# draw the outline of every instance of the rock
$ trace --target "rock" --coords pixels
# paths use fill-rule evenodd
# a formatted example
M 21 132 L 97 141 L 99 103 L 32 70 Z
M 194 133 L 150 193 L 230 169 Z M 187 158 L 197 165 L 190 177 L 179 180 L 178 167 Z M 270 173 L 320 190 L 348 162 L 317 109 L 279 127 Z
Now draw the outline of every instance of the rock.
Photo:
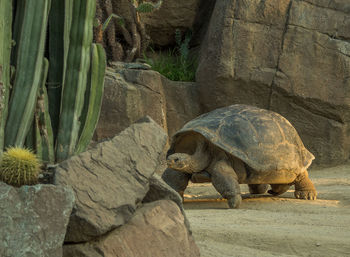
M 95 133 L 95 140 L 99 141 L 106 138 L 111 138 L 125 129 L 142 117 L 148 115 L 165 130 L 167 126 L 166 123 L 165 111 L 166 107 L 165 100 L 163 96 L 161 78 L 159 74 L 153 71 L 128 69 L 115 69 L 109 68 L 106 73 L 104 94 L 99 121 Z
M 111 140 L 100 143 L 88 151 L 75 156 L 60 164 L 55 173 L 54 183 L 58 185 L 68 185 L 73 188 L 76 198 L 76 202 L 69 223 L 65 240 L 67 242 L 84 242 L 103 235 L 119 226 L 125 224 L 131 217 L 149 189 L 149 179 L 153 174 L 156 168 L 159 163 L 158 158 L 163 151 L 167 138 L 163 130 L 151 118 L 147 117 L 123 131 Z
M 175 202 L 177 204 L 181 211 L 183 216 L 184 216 L 184 223 L 186 226 L 189 232 L 192 233 L 189 221 L 188 221 L 183 205 L 183 201 L 180 195 L 174 190 L 157 174 L 153 174 L 149 181 L 150 185 L 149 190 L 143 200 L 143 203 L 148 203 L 160 200 L 171 200 Z
M 164 0 L 160 9 L 151 13 L 146 13 L 141 15 L 141 18 L 144 22 L 148 31 L 152 41 L 155 45 L 164 46 L 170 45 L 175 43 L 175 33 L 176 29 L 186 30 L 187 29 L 192 29 L 198 12 L 199 12 L 199 7 L 201 0 L 181 0 L 177 1 L 169 0 Z
M 0 256 L 4 257 L 25 256 L 48 257 L 58 257 L 62 256 L 62 248 L 67 226 L 74 202 L 74 195 L 71 189 L 62 186 L 46 185 L 39 184 L 34 186 L 23 186 L 19 188 L 15 188 L 4 183 L 0 182 Z
M 111 138 L 129 126 L 134 122 L 146 115 L 150 116 L 154 120 L 171 135 L 180 128 L 187 122 L 200 114 L 200 110 L 196 84 L 191 82 L 178 82 L 168 80 L 157 72 L 150 70 L 140 70 L 130 69 L 129 66 L 120 64 L 108 69 L 106 74 L 104 95 L 100 117 L 95 133 L 94 139 L 98 141 L 107 138 Z
M 114 230 L 104 237 L 93 242 L 82 244 L 64 245 L 64 257 L 90 257 L 109 256 L 132 257 L 142 257 L 146 256 L 159 257 L 169 256 L 174 257 L 193 257 L 200 256 L 199 250 L 184 224 L 184 218 L 178 207 L 173 201 L 165 200 L 161 200 L 146 204 L 137 210 L 135 214 L 128 223 L 121 227 Z
M 168 135 L 171 136 L 184 125 L 184 124 L 193 119 L 201 114 L 201 109 L 199 103 L 199 98 L 198 94 L 197 85 L 195 82 L 191 82 L 171 81 L 162 76 L 163 89 L 166 101 L 166 111 L 167 127 Z
M 278 112 L 288 119 L 297 130 L 306 146 L 316 157 L 315 164 L 338 164 L 349 159 L 350 153 L 350 32 L 350 5 L 348 0 L 331 1 L 315 0 L 294 1 L 288 0 L 246 1 L 242 0 L 234 1 L 223 0 L 216 3 L 206 36 L 201 48 L 201 55 L 196 77 L 198 83 L 200 102 L 206 112 L 220 107 L 238 103 L 253 105 Z

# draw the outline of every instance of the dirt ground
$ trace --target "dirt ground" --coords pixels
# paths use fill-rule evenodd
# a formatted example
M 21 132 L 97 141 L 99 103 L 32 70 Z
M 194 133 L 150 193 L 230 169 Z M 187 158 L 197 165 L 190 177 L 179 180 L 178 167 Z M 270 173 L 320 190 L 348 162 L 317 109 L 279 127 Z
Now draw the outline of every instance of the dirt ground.
M 312 201 L 295 199 L 293 194 L 294 186 L 286 193 L 277 197 L 273 197 L 267 194 L 255 196 L 249 195 L 247 185 L 241 185 L 243 199 L 240 209 L 229 209 L 225 200 L 221 199 L 211 184 L 190 184 L 185 193 L 185 209 L 192 228 L 195 240 L 200 249 L 202 257 L 251 256 L 261 257 L 268 256 L 325 256 L 329 257 L 338 256 L 350 256 L 350 164 L 336 167 L 313 170 L 309 172 L 311 179 L 314 183 L 318 192 L 318 200 Z

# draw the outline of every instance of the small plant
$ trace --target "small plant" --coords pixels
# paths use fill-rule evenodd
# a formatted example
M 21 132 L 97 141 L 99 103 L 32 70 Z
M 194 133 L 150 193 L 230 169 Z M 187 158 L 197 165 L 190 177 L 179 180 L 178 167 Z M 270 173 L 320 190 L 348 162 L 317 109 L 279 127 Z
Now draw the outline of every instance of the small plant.
M 190 31 L 188 31 L 183 40 L 180 30 L 176 30 L 175 34 L 175 38 L 177 46 L 173 50 L 168 50 L 165 54 L 161 52 L 158 57 L 153 59 L 148 57 L 144 55 L 145 62 L 152 66 L 153 70 L 157 71 L 169 79 L 175 81 L 195 81 L 195 73 L 197 64 L 195 59 L 189 56 L 189 43 L 192 35 Z M 153 52 L 155 50 L 151 49 Z
M 14 186 L 19 187 L 23 185 L 32 185 L 38 183 L 38 178 L 40 171 L 40 167 L 41 163 L 33 152 L 28 149 L 16 147 L 12 147 L 7 149 L 3 154 L 0 166 L 0 180 L 10 185 Z

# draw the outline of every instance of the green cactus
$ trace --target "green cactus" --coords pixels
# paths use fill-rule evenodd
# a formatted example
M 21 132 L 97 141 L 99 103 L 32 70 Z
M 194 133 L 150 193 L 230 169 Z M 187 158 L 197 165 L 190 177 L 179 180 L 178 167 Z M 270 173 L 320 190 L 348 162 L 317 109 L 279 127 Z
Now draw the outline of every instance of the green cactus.
M 98 120 L 102 103 L 103 92 L 104 86 L 104 78 L 106 66 L 106 57 L 105 52 L 101 44 L 92 44 L 92 55 L 91 66 L 89 76 L 89 82 L 85 94 L 85 101 L 83 110 L 81 116 L 80 136 L 77 144 L 75 153 L 78 154 L 85 150 L 90 142 L 93 136 L 93 131 L 95 130 Z
M 38 183 L 38 177 L 40 173 L 40 168 L 41 164 L 39 160 L 33 152 L 27 149 L 23 148 L 11 147 L 3 154 L 0 165 L 0 180 L 10 185 L 14 186 L 19 187 L 23 185 L 32 185 Z
M 11 46 L 12 42 L 11 38 L 12 16 L 12 0 L 6 1 L 0 1 L 0 152 L 2 151 L 4 144 L 4 134 L 5 124 L 7 116 L 8 107 L 8 103 L 10 88 L 10 62 Z
M 54 157 L 54 141 L 53 132 L 51 124 L 51 121 L 49 113 L 48 98 L 45 82 L 47 77 L 48 69 L 49 64 L 47 59 L 45 57 L 44 59 L 42 71 L 42 76 L 41 85 L 39 90 L 34 119 L 36 148 L 36 152 L 39 158 L 45 162 L 50 163 L 54 162 L 55 158 Z
M 72 15 L 72 22 L 70 30 L 70 40 L 64 80 L 62 91 L 61 106 L 59 125 L 56 148 L 56 157 L 58 162 L 66 159 L 70 156 L 74 154 L 79 135 L 80 125 L 80 118 L 84 103 L 84 97 L 87 81 L 87 76 L 90 65 L 91 47 L 93 35 L 93 31 L 92 31 L 96 5 L 96 1 L 92 0 L 87 0 L 83 1 L 74 1 Z
M 14 32 L 16 44 L 15 61 L 16 70 L 15 79 L 9 104 L 9 111 L 5 129 L 5 146 L 23 146 L 29 129 L 32 124 L 37 95 L 40 83 L 42 66 L 44 54 L 46 32 L 50 1 L 46 0 L 26 0 L 17 6 L 19 13 L 23 13 L 23 17 L 17 15 L 14 27 L 19 30 Z
M 38 156 L 46 163 L 65 160 L 72 155 L 85 150 L 91 139 L 97 123 L 102 99 L 106 60 L 104 50 L 101 46 L 92 44 L 92 33 L 96 4 L 95 0 L 26 0 L 21 1 L 1 0 L 0 7 L 0 153 L 4 147 L 21 147 L 25 145 L 35 150 Z M 13 87 L 11 92 L 10 79 L 11 63 L 15 70 Z M 12 27 L 12 6 L 16 6 L 16 16 Z M 11 32 L 16 45 L 11 52 Z M 47 48 L 45 42 L 47 34 L 49 36 Z M 50 31 L 47 32 L 48 22 Z

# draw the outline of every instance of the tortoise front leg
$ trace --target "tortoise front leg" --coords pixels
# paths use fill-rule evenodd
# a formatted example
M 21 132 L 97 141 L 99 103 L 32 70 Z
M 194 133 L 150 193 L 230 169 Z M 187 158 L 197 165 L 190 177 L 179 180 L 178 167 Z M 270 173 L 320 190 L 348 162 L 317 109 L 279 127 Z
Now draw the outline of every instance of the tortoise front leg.
M 162 175 L 162 179 L 171 187 L 177 192 L 179 193 L 182 198 L 185 190 L 191 177 L 191 174 L 174 170 L 169 168 L 167 168 Z
M 240 192 L 240 188 L 237 176 L 235 172 L 231 166 L 224 159 L 213 164 L 208 170 L 211 175 L 212 183 L 215 188 L 227 201 L 230 208 L 238 208 L 242 200 Z
M 294 183 L 295 185 L 295 190 L 294 194 L 296 198 L 301 199 L 316 200 L 317 196 L 317 192 L 313 184 L 309 178 L 308 176 L 308 172 L 306 170 L 305 172 L 300 174 L 296 179 Z

